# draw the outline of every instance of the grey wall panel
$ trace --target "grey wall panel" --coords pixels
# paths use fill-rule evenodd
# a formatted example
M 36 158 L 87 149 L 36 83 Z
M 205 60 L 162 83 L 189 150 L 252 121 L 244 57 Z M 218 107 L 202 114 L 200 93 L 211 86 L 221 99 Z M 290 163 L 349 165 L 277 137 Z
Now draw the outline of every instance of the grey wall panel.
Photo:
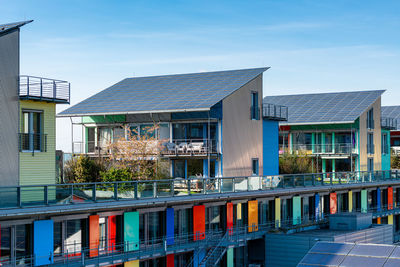
M 259 174 L 263 173 L 262 165 L 263 161 L 262 144 L 262 119 L 258 120 L 250 120 L 251 94 L 252 91 L 257 91 L 259 96 L 259 107 L 262 108 L 262 74 L 261 74 L 232 94 L 223 100 L 223 118 L 222 122 L 223 128 L 222 136 L 223 152 L 223 176 L 250 176 L 252 172 L 251 158 L 259 158 Z
M 0 35 L 0 186 L 11 185 L 17 185 L 18 183 L 19 162 L 18 141 L 19 106 L 18 89 L 19 65 L 19 30 L 14 31 L 4 35 Z

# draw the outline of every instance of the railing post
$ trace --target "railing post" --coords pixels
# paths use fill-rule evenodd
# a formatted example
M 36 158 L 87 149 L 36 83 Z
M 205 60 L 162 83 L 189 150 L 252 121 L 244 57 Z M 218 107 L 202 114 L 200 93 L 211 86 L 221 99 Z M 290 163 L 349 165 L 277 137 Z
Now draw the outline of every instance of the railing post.
M 171 195 L 174 196 L 175 195 L 174 190 L 174 180 L 172 180 L 171 186 L 170 191 L 171 189 Z
M 95 203 L 96 201 L 96 183 L 93 184 L 92 193 L 92 199 Z
M 22 207 L 21 194 L 21 188 L 19 185 L 17 188 L 17 203 L 18 207 Z
M 192 179 L 188 178 L 187 183 L 188 191 L 188 195 L 191 195 L 191 180 Z
M 134 185 L 134 189 L 135 199 L 136 199 L 140 198 L 138 196 L 138 181 L 135 181 Z
M 42 82 L 42 78 L 40 78 L 40 99 L 42 99 L 43 93 L 43 87 Z
M 206 194 L 206 181 L 210 178 L 203 178 L 203 194 Z
M 114 183 L 114 199 L 118 201 L 119 200 L 118 197 L 118 183 Z
M 47 205 L 49 204 L 48 199 L 48 187 L 46 184 L 44 187 L 44 204 Z
M 27 96 L 29 96 L 29 76 L 27 76 Z
M 153 182 L 153 197 L 156 198 L 157 198 L 157 182 Z
M 56 85 L 54 79 L 53 82 L 53 98 L 56 99 Z

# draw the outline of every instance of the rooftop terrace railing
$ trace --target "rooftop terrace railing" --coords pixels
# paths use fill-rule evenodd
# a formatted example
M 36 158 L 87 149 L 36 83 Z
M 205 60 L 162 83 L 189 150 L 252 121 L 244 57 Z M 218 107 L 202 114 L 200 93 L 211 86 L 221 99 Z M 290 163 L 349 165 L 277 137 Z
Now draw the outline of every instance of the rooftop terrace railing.
M 19 95 L 20 99 L 29 100 L 38 100 L 52 102 L 70 104 L 70 83 L 66 81 L 24 75 L 19 76 Z
M 281 121 L 287 121 L 288 119 L 288 107 L 280 105 L 278 105 L 267 103 L 263 103 L 263 118 L 264 118 Z
M 0 187 L 0 209 L 6 209 L 33 206 L 66 205 L 84 203 L 107 202 L 129 200 L 135 200 L 165 198 L 174 198 L 212 194 L 218 194 L 251 191 L 300 188 L 318 186 L 327 186 L 343 184 L 360 184 L 390 180 L 400 180 L 400 171 L 394 170 L 388 171 L 360 172 L 345 172 L 323 173 L 297 174 L 266 176 L 232 177 L 183 179 L 179 178 L 173 179 L 112 182 L 64 184 L 32 185 Z
M 384 128 L 392 130 L 397 129 L 397 119 L 392 118 L 388 117 L 381 117 L 381 127 Z
M 289 153 L 318 154 L 342 154 L 347 155 L 354 154 L 358 154 L 358 150 L 353 143 L 336 143 L 334 144 L 294 144 L 290 147 L 289 145 L 282 146 L 284 145 L 279 145 L 279 154 Z

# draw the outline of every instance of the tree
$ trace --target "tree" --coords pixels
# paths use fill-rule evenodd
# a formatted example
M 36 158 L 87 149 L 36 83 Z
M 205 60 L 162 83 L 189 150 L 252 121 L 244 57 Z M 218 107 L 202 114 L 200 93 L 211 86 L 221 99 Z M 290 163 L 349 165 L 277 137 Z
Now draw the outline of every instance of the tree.
M 307 173 L 311 173 L 313 172 L 312 168 L 313 164 L 312 162 L 312 158 L 306 155 L 300 154 L 301 155 L 286 153 L 279 157 L 279 173 L 282 174 L 290 174 Z

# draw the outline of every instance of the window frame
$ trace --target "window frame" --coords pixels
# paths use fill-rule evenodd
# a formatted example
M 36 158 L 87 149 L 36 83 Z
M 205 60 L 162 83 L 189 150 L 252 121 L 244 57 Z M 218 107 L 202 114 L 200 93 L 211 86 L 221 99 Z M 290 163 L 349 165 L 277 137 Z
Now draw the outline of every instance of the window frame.
M 42 110 L 28 109 L 22 109 L 21 114 L 22 112 L 21 123 L 21 134 L 28 134 L 29 140 L 29 149 L 24 149 L 24 147 L 21 139 L 21 147 L 20 152 L 25 153 L 30 153 L 34 152 L 35 153 L 46 152 L 46 149 L 42 149 L 43 144 L 44 140 L 43 141 L 44 135 L 44 111 Z M 39 131 L 35 132 L 33 132 L 34 126 L 34 117 L 33 119 L 34 114 L 38 114 L 39 116 Z M 39 150 L 35 149 L 35 143 L 33 138 L 35 138 L 30 134 L 38 134 L 40 135 L 39 144 Z M 25 122 L 25 115 L 23 114 L 28 114 L 28 132 L 25 132 L 26 125 Z
M 251 117 L 250 115 L 251 120 L 260 120 L 259 107 L 259 92 L 257 91 L 251 91 L 251 109 L 250 107 L 251 113 Z
M 259 158 L 252 158 L 251 160 L 252 170 L 252 174 L 250 175 L 255 176 L 259 176 Z M 256 165 L 253 164 L 256 163 Z M 255 167 L 256 169 L 253 168 Z

